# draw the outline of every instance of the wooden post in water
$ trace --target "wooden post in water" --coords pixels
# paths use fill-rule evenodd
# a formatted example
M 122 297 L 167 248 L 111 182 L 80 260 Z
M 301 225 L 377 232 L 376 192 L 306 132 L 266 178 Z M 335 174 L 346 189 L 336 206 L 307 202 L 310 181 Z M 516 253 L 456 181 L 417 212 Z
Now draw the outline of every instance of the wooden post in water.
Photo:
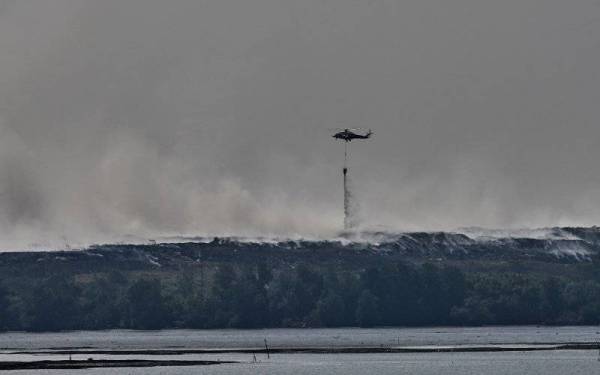
M 267 354 L 267 358 L 270 359 L 270 355 L 268 346 L 266 337 L 264 340 L 266 352 Z

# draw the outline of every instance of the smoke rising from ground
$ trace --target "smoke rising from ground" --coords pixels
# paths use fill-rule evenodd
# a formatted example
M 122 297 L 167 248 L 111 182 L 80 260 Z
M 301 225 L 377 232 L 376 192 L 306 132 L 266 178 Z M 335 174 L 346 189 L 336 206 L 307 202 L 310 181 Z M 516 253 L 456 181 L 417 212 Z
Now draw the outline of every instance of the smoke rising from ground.
M 352 146 L 350 165 L 365 226 L 395 229 L 450 229 L 464 226 L 507 227 L 597 224 L 600 214 L 599 116 L 596 103 L 600 93 L 598 34 L 600 5 L 596 1 L 512 0 L 501 2 L 422 0 L 399 1 L 291 0 L 160 1 L 152 0 L 0 0 L 0 249 L 52 244 L 101 242 L 175 234 L 205 234 L 333 236 L 343 225 L 343 210 L 340 193 L 343 146 L 330 139 L 326 127 L 372 127 L 376 134 L 371 141 Z

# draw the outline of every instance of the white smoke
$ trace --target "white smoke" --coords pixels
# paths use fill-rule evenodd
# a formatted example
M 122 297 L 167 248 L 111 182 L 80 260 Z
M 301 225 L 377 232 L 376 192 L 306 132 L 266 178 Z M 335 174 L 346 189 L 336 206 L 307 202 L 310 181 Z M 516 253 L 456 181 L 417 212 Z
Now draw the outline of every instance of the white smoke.
M 332 126 L 374 127 L 374 139 L 352 148 L 353 192 L 361 206 L 361 227 L 397 230 L 451 229 L 466 226 L 513 228 L 595 224 L 600 218 L 597 141 L 598 55 L 594 3 L 542 4 L 541 0 L 494 2 L 423 0 L 392 2 L 258 0 L 254 1 L 66 0 L 0 0 L 0 249 L 74 247 L 97 242 L 138 241 L 165 236 L 226 235 L 269 237 L 334 237 L 343 227 L 340 169 L 343 151 L 322 130 Z

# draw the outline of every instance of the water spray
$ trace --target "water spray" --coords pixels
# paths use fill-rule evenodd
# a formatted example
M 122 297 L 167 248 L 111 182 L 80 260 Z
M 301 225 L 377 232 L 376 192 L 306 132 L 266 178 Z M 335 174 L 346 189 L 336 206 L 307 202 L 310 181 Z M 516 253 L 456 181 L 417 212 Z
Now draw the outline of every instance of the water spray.
M 347 178 L 348 167 L 347 166 L 347 146 L 348 142 L 344 142 L 344 154 L 343 177 L 343 187 L 344 195 L 343 199 L 344 209 L 344 230 L 347 231 L 351 229 L 352 225 L 350 206 L 350 197 L 351 195 L 349 189 Z
M 360 134 L 348 129 L 343 129 L 333 135 L 333 138 L 344 141 L 344 159 L 343 170 L 344 210 L 344 231 L 349 231 L 355 229 L 358 224 L 356 217 L 356 211 L 352 208 L 357 205 L 353 200 L 353 196 L 350 190 L 348 175 L 348 143 L 356 139 L 369 139 L 373 133 L 370 129 L 366 134 Z

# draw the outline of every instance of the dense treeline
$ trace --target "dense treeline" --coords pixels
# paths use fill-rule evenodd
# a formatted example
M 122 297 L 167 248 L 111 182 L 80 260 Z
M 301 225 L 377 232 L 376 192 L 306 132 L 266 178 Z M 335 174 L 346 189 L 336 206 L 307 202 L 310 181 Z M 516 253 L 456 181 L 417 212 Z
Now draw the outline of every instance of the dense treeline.
M 36 331 L 55 330 L 129 328 L 135 329 L 188 328 L 220 328 L 372 326 L 465 325 L 499 324 L 598 324 L 600 320 L 600 284 L 596 281 L 576 282 L 561 278 L 534 276 L 530 277 L 509 273 L 472 273 L 467 275 L 455 268 L 441 268 L 430 265 L 387 264 L 365 269 L 361 272 L 302 264 L 291 266 L 261 264 L 245 265 L 223 263 L 208 269 L 191 268 L 177 273 L 134 274 L 120 273 L 51 276 L 37 279 L 25 288 L 6 282 L 0 287 L 0 330 L 29 330 Z

